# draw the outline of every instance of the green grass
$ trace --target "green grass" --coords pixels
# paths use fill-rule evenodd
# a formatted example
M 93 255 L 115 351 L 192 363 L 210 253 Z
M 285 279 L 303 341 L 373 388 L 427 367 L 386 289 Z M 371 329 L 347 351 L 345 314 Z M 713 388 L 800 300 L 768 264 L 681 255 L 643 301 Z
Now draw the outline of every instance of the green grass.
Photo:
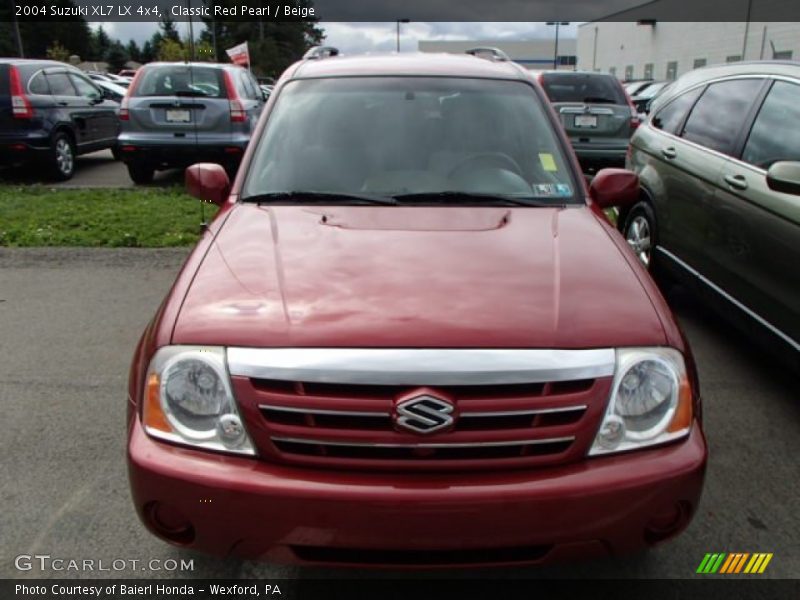
M 195 244 L 200 234 L 200 202 L 186 195 L 180 188 L 124 189 L 54 189 L 41 186 L 0 186 L 0 246 L 165 247 L 185 246 Z M 206 204 L 204 217 L 210 222 L 218 207 Z

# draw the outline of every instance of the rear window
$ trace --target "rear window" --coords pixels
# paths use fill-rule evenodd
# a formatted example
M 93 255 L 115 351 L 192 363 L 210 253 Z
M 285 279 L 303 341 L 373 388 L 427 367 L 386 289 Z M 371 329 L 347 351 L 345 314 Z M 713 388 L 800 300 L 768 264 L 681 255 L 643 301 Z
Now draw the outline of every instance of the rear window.
M 132 95 L 137 97 L 142 96 L 169 96 L 180 95 L 221 98 L 227 97 L 222 71 L 214 68 L 183 65 L 166 65 L 146 69 Z
M 569 102 L 584 103 L 604 103 L 625 105 L 627 102 L 620 84 L 615 78 L 609 75 L 563 73 L 544 73 L 542 80 L 543 86 L 550 100 L 555 103 Z

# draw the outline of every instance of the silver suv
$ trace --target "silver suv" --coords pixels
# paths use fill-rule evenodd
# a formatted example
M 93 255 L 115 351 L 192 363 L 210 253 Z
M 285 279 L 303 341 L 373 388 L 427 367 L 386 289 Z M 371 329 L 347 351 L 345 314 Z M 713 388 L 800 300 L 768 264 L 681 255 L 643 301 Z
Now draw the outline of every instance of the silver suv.
M 118 146 L 131 178 L 136 183 L 151 182 L 155 170 L 186 166 L 199 161 L 220 163 L 232 175 L 236 170 L 264 104 L 264 96 L 253 76 L 244 68 L 228 64 L 202 63 L 151 63 L 139 69 L 120 107 L 121 132 L 118 139 Z
M 607 167 L 623 167 L 630 137 L 639 124 L 639 117 L 621 84 L 613 75 L 600 73 L 551 71 L 541 72 L 538 77 L 554 108 L 558 114 L 581 164 L 585 170 Z

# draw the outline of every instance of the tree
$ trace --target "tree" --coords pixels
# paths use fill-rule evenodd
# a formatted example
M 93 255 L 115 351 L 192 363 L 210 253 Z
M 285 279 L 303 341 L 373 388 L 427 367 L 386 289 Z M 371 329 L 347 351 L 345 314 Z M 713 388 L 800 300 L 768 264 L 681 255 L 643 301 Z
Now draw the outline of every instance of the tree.
M 108 35 L 105 31 L 101 24 L 94 32 L 91 38 L 91 55 L 86 58 L 95 61 L 104 61 L 110 48 L 112 43 Z
M 125 63 L 129 60 L 128 54 L 121 42 L 115 40 L 111 45 L 106 55 L 105 59 L 109 64 L 109 70 L 113 72 L 117 72 L 121 70 L 125 67 Z
M 70 53 L 65 47 L 60 44 L 58 40 L 55 40 L 46 50 L 46 57 L 51 60 L 54 60 L 64 62 L 68 62 L 69 60 Z
M 161 61 L 183 61 L 188 59 L 188 52 L 180 41 L 176 41 L 169 38 L 163 38 L 160 44 L 158 52 L 157 59 Z
M 201 41 L 212 43 L 213 34 L 216 30 L 217 52 L 217 60 L 227 60 L 224 50 L 248 40 L 253 71 L 258 74 L 276 77 L 292 63 L 301 58 L 308 48 L 321 42 L 324 38 L 323 32 L 314 21 L 275 21 L 264 18 L 247 21 L 221 21 L 209 18 L 202 18 L 206 29 L 201 36 Z M 209 4 L 229 7 L 237 4 L 241 4 L 241 0 L 208 0 Z M 307 7 L 311 5 L 310 0 L 300 0 L 297 5 Z
M 140 57 L 140 62 L 144 63 L 153 62 L 156 58 L 156 51 L 151 41 L 148 40 L 143 43 L 141 54 Z
M 127 48 L 127 53 L 130 61 L 142 62 L 142 52 L 139 48 L 135 40 L 131 39 L 128 43 Z
M 158 27 L 160 28 L 162 37 L 176 42 L 180 42 L 180 38 L 174 21 L 167 12 L 161 20 Z
M 90 53 L 91 30 L 83 17 L 72 16 L 55 19 L 19 19 L 18 24 L 25 58 L 46 58 L 49 45 L 50 47 L 55 39 L 71 54 L 85 56 Z M 12 9 L 14 4 L 3 0 L 0 4 L 0 56 L 9 57 L 19 57 L 13 25 Z M 72 6 L 71 0 L 47 0 L 46 5 L 61 7 Z

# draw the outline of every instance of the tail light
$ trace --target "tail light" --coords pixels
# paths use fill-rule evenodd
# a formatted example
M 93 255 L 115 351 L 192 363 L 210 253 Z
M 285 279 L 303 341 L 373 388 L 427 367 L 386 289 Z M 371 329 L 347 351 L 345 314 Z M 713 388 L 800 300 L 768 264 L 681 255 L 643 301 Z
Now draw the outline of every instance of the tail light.
M 29 119 L 33 117 L 33 110 L 30 102 L 23 89 L 18 68 L 12 65 L 10 68 L 10 85 L 12 109 L 13 117 L 19 119 Z
M 129 111 L 129 99 L 133 94 L 138 83 L 140 77 L 144 69 L 139 68 L 136 72 L 132 81 L 126 93 L 121 102 L 119 112 L 119 119 L 125 121 L 129 120 L 130 116 Z
M 231 122 L 244 122 L 246 119 L 246 112 L 236 90 L 231 74 L 224 70 L 224 77 L 227 94 L 229 100 L 230 112 L 230 118 Z
M 631 132 L 635 131 L 641 123 L 638 112 L 630 96 L 626 90 L 622 87 L 626 99 L 631 111 L 630 126 Z

